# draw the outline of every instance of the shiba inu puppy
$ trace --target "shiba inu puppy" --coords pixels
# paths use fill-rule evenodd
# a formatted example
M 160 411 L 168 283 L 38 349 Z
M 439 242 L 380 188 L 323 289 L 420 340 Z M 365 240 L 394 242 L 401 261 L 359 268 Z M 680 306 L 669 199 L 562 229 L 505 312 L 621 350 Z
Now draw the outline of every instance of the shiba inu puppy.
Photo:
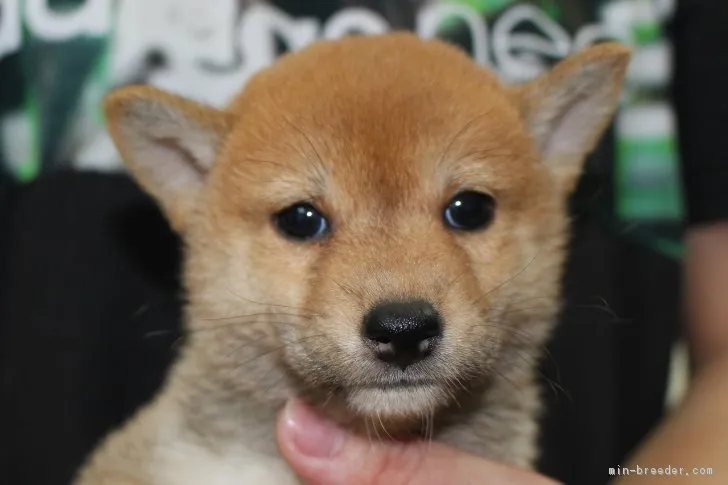
M 147 87 L 127 87 L 109 96 L 106 106 L 110 131 L 133 176 L 157 201 L 186 244 L 187 344 L 157 397 L 99 446 L 79 475 L 77 485 L 293 484 L 298 482 L 278 455 L 275 439 L 275 416 L 289 397 L 299 396 L 344 426 L 377 439 L 431 438 L 515 466 L 530 467 L 535 459 L 539 397 L 535 377 L 538 356 L 556 321 L 568 227 L 566 203 L 587 154 L 593 149 L 615 113 L 629 57 L 627 49 L 608 43 L 577 53 L 540 78 L 522 86 L 502 86 L 495 77 L 453 46 L 398 33 L 320 43 L 284 58 L 254 78 L 227 110 L 217 110 Z

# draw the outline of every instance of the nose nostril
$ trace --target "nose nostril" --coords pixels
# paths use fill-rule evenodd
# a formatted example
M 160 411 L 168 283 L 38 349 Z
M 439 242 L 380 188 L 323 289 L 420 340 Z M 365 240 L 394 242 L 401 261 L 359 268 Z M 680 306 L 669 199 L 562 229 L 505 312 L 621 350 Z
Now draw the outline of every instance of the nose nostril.
M 439 320 L 432 320 L 427 322 L 427 324 L 423 327 L 419 336 L 423 340 L 431 339 L 441 335 L 441 330 Z
M 388 336 L 376 336 L 372 337 L 368 337 L 372 340 L 373 340 L 378 343 L 385 344 L 389 344 L 392 342 L 392 338 Z
M 375 352 L 380 360 L 396 365 L 402 369 L 429 356 L 437 343 L 437 338 L 441 336 L 442 326 L 440 315 L 433 306 L 426 302 L 420 300 L 409 302 L 392 302 L 381 304 L 372 309 L 364 318 L 363 336 L 374 345 Z

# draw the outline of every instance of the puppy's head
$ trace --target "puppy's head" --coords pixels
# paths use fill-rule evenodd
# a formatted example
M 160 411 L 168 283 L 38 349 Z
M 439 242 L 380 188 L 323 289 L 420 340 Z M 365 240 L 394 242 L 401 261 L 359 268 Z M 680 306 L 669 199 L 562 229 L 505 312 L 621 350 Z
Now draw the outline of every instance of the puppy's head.
M 430 414 L 447 405 L 464 388 L 483 384 L 515 361 L 503 357 L 542 345 L 558 309 L 559 285 L 567 227 L 565 203 L 587 154 L 594 148 L 615 111 L 629 55 L 621 46 L 601 45 L 576 54 L 539 79 L 520 87 L 505 87 L 456 48 L 402 34 L 322 43 L 287 57 L 254 78 L 227 111 L 219 111 L 146 87 L 126 88 L 110 96 L 107 105 L 110 132 L 135 178 L 158 202 L 187 244 L 187 285 L 192 345 L 229 381 L 257 382 L 262 392 L 284 389 L 324 390 L 354 416 L 374 416 L 392 423 Z

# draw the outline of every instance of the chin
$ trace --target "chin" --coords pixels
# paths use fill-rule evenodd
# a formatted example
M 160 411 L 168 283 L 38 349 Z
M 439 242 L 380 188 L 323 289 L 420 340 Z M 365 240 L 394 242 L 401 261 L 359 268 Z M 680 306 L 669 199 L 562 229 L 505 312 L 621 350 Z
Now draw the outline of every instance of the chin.
M 406 420 L 415 418 L 419 419 L 430 416 L 439 408 L 446 404 L 448 395 L 446 391 L 439 385 L 426 383 L 426 384 L 395 386 L 374 386 L 360 387 L 350 390 L 347 394 L 347 404 L 354 413 L 365 417 L 369 416 L 390 421 Z

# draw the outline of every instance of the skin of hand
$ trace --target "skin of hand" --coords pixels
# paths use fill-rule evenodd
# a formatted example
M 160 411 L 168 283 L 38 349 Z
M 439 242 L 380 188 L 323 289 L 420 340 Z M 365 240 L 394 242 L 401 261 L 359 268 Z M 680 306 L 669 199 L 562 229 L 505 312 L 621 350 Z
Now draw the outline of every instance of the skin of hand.
M 281 414 L 277 429 L 278 444 L 283 455 L 295 472 L 309 485 L 511 485 L 558 485 L 554 481 L 531 472 L 484 460 L 478 457 L 435 443 L 420 442 L 400 443 L 372 441 L 352 435 L 330 423 L 299 401 L 290 401 Z
M 722 465 L 728 457 L 728 347 L 728 222 L 690 229 L 686 238 L 685 273 L 686 333 L 691 349 L 694 375 L 685 401 L 645 442 L 630 461 L 629 467 L 684 467 L 685 475 L 670 477 L 669 483 L 676 485 L 726 483 L 728 472 Z M 645 475 L 630 475 L 617 480 L 614 485 L 648 485 L 665 483 L 665 476 Z M 714 468 L 713 476 L 698 476 L 691 474 L 694 467 Z
M 687 334 L 697 372 L 712 361 L 723 359 L 728 353 L 728 222 L 690 229 L 685 240 L 686 253 L 685 258 L 685 281 Z
M 650 474 L 624 476 L 615 481 L 613 485 L 648 485 L 669 483 L 675 485 L 700 484 L 725 484 L 728 473 L 724 464 L 728 455 L 728 379 L 728 358 L 715 361 L 700 370 L 693 381 L 689 392 L 681 407 L 665 420 L 652 436 L 642 445 L 626 467 L 633 469 L 637 466 L 643 468 L 684 468 L 683 474 L 668 477 Z M 713 468 L 713 475 L 697 475 L 693 473 L 693 468 Z

